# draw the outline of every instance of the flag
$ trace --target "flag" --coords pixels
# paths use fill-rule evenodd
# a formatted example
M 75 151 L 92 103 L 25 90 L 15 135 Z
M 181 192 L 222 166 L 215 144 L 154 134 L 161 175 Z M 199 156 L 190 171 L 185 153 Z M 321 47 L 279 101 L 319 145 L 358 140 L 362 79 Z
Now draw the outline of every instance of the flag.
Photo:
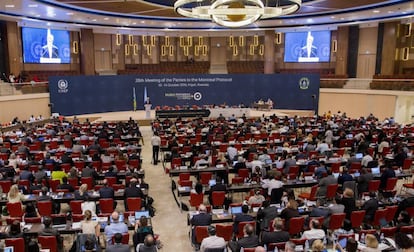
M 134 86 L 133 89 L 133 111 L 136 111 L 137 107 L 136 97 L 135 88 Z
M 147 93 L 147 88 L 145 85 L 144 90 L 144 97 L 143 95 L 144 102 L 142 103 L 146 104 L 147 96 L 148 98 Z

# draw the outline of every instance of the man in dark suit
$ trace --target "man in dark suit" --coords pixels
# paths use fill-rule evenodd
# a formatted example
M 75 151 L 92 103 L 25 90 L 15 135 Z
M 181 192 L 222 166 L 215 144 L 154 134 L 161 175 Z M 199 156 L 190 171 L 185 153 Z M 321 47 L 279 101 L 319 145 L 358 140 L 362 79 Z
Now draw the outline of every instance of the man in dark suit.
M 132 178 L 130 181 L 130 183 L 129 187 L 126 188 L 124 192 L 124 198 L 126 199 L 132 197 L 136 197 L 143 198 L 143 196 L 144 196 L 142 191 L 137 185 L 138 182 L 136 178 Z M 125 205 L 125 209 L 128 210 L 127 205 L 127 200 L 124 200 Z
M 114 238 L 115 244 L 111 245 L 107 245 L 109 246 L 104 250 L 107 252 L 130 252 L 130 249 L 128 244 L 122 244 L 122 234 L 120 233 L 116 233 L 114 236 Z
M 205 205 L 203 204 L 202 203 L 199 207 L 199 214 L 194 215 L 191 219 L 192 231 L 192 240 L 193 244 L 196 244 L 195 229 L 196 226 L 209 226 L 212 222 L 212 217 L 211 215 L 207 213 L 207 209 Z
M 95 184 L 95 180 L 99 177 L 99 175 L 96 171 L 91 165 L 92 164 L 88 164 L 87 166 L 82 169 L 82 172 L 81 177 L 85 178 L 88 177 L 92 177 L 93 179 L 93 184 Z
M 244 237 L 236 241 L 231 241 L 229 242 L 229 246 L 233 252 L 240 252 L 241 248 L 254 248 L 258 246 L 259 245 L 259 241 L 258 236 L 254 234 L 254 228 L 252 225 L 248 224 L 243 227 Z
M 377 198 L 375 192 L 370 192 L 369 195 L 370 199 L 363 204 L 362 209 L 366 211 L 365 218 L 366 221 L 373 221 L 375 214 L 376 211 L 379 207 L 379 203 Z
M 114 199 L 115 195 L 114 194 L 114 190 L 113 188 L 108 186 L 108 183 L 106 179 L 104 179 L 103 182 L 103 187 L 99 189 L 99 192 L 100 198 L 110 198 Z M 114 209 L 115 209 L 117 205 L 117 201 L 115 199 L 114 201 Z
M 270 243 L 286 242 L 289 241 L 290 237 L 289 233 L 287 231 L 283 231 L 283 220 L 280 218 L 275 218 L 273 222 L 274 231 L 272 232 L 266 232 L 268 231 L 263 232 L 261 241 L 263 246 L 264 245 L 268 245 Z
M 255 219 L 250 215 L 248 213 L 249 208 L 248 205 L 243 205 L 242 208 L 242 213 L 237 214 L 233 216 L 233 233 L 238 234 L 239 231 L 238 228 L 239 223 L 242 222 L 252 221 Z

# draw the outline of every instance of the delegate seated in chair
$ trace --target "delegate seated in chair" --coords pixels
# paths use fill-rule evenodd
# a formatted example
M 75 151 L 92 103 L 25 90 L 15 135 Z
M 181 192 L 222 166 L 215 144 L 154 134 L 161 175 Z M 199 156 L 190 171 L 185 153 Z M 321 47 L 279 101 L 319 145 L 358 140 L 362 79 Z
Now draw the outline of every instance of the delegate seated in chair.
M 122 244 L 122 234 L 120 233 L 116 233 L 114 236 L 114 240 L 115 244 L 111 245 L 110 245 L 104 250 L 107 252 L 130 252 L 130 248 L 128 244 Z
M 150 234 L 146 236 L 144 240 L 144 243 L 141 243 L 137 245 L 136 250 L 138 252 L 157 252 L 158 250 L 153 235 Z
M 200 252 L 212 251 L 212 249 L 224 249 L 222 250 L 217 250 L 220 251 L 224 251 L 226 244 L 225 240 L 221 237 L 218 237 L 216 234 L 216 228 L 213 226 L 209 226 L 207 230 L 209 235 L 210 236 L 203 239 L 200 248 Z
M 153 231 L 152 226 L 148 225 L 148 221 L 146 217 L 145 216 L 141 216 L 141 218 L 136 222 L 135 227 L 135 232 L 133 236 L 133 243 L 135 248 L 139 243 L 144 243 L 145 237 L 150 234 L 150 235 L 154 235 Z
M 94 251 L 98 252 L 102 251 L 100 247 L 99 241 L 97 237 L 93 234 L 85 234 L 79 233 L 81 234 L 78 234 L 73 246 L 70 250 L 70 252 L 77 252 Z

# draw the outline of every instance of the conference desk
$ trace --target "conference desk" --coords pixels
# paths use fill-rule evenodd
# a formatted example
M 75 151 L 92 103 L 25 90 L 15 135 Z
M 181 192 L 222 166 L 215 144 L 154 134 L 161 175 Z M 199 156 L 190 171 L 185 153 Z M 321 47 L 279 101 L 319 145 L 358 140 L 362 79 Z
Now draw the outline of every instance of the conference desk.
M 53 193 L 49 196 L 51 196 L 53 201 L 55 201 L 59 203 L 68 203 L 71 201 L 75 200 L 75 196 L 74 193 Z M 29 195 L 25 195 L 23 200 L 22 201 L 23 204 L 27 204 L 29 202 L 34 202 L 38 201 L 39 195 L 33 194 L 27 194 Z M 88 192 L 89 198 L 89 200 L 95 201 L 99 201 L 100 197 L 99 193 L 94 191 L 90 191 Z M 124 189 L 120 189 L 120 190 L 115 191 L 115 195 L 114 200 L 124 200 Z M 7 198 L 4 193 L 4 195 L 0 201 L 0 206 L 5 206 L 8 202 Z M 148 195 L 148 190 L 143 188 L 141 189 L 144 195 Z
M 205 167 L 207 168 L 202 168 L 196 169 L 192 168 L 180 169 L 172 169 L 169 171 L 170 177 L 178 176 L 182 173 L 190 173 L 190 175 L 193 175 L 198 177 L 202 172 L 210 172 L 214 173 L 219 172 L 224 172 L 232 170 L 234 168 L 224 167 Z

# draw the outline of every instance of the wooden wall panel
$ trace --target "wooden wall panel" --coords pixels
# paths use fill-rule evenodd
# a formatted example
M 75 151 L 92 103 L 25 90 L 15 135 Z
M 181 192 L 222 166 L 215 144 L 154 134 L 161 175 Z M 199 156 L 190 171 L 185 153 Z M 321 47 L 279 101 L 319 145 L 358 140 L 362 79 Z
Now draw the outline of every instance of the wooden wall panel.
M 80 56 L 81 62 L 80 68 L 81 70 L 81 74 L 88 75 L 95 75 L 95 71 L 94 42 L 94 37 L 93 30 L 91 29 L 86 29 L 82 28 L 81 31 L 80 41 L 81 41 L 80 45 L 81 51 L 81 58 Z
M 383 44 L 382 53 L 381 70 L 381 74 L 384 75 L 390 75 L 394 74 L 394 66 L 395 62 L 394 61 L 396 45 L 396 36 L 397 22 L 386 22 L 388 23 L 384 23 L 384 29 Z
M 9 63 L 9 67 L 10 73 L 14 73 L 15 76 L 18 76 L 19 74 L 23 69 L 22 57 L 21 52 L 21 44 L 20 33 L 19 28 L 16 22 L 7 22 L 7 43 L 8 47 Z
M 275 39 L 275 34 L 274 30 L 268 30 L 270 31 L 265 31 L 264 48 L 265 46 L 264 63 L 264 73 L 267 74 L 272 74 L 274 73 L 275 59 L 275 47 L 274 43 Z

